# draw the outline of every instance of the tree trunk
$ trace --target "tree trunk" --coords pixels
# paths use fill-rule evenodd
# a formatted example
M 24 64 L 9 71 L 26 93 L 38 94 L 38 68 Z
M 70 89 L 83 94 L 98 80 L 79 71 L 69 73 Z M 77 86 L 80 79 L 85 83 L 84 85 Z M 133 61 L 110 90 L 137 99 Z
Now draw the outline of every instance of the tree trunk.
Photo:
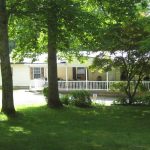
M 62 105 L 59 99 L 58 85 L 57 74 L 57 58 L 56 53 L 57 55 L 56 47 L 56 43 L 55 38 L 52 33 L 57 34 L 50 28 L 52 28 L 50 24 L 48 22 L 48 106 L 50 107 L 57 108 L 62 107 Z
M 3 112 L 8 115 L 14 114 L 15 112 L 14 104 L 13 99 L 13 92 L 12 75 L 10 63 L 9 53 L 8 38 L 8 19 L 6 9 L 6 0 L 0 0 L 0 52 L 1 66 L 2 84 L 2 112 Z

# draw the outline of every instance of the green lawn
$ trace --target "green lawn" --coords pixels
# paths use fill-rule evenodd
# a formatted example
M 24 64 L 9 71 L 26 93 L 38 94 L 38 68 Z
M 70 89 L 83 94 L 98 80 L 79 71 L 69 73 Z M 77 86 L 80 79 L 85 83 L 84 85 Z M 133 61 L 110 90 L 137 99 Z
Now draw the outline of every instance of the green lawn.
M 48 109 L 47 107 L 43 106 L 41 107 L 19 108 L 19 113 L 16 118 L 8 118 L 4 115 L 0 113 L 0 150 L 150 150 L 150 107 L 123 106 L 99 107 L 87 109 L 75 108 L 64 108 L 61 110 Z

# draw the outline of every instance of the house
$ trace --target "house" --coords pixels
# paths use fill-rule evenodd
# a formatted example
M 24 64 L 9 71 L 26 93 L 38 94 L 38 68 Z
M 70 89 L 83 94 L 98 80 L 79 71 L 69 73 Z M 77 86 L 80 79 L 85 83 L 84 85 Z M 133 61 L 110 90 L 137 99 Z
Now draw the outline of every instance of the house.
M 92 63 L 93 58 L 89 58 L 88 60 L 83 63 L 81 63 L 77 60 L 76 59 L 70 63 L 65 61 L 58 61 L 57 65 L 58 75 L 58 85 L 60 90 L 67 89 L 65 90 L 72 89 L 80 89 L 101 90 L 108 90 L 109 88 L 109 84 L 113 82 L 120 81 L 121 79 L 122 73 L 121 75 L 120 70 L 115 69 L 111 71 L 106 73 L 98 72 L 98 70 L 93 72 L 93 71 L 89 69 L 89 67 Z M 22 63 L 13 63 L 11 64 L 13 79 L 13 86 L 15 87 L 22 88 L 37 87 L 43 85 L 46 81 L 47 83 L 48 75 L 48 67 L 46 62 L 33 62 L 35 63 L 28 62 L 24 62 Z M 0 76 L 0 86 L 2 86 L 1 77 L 1 73 Z M 42 82 L 37 82 L 37 81 L 41 81 Z M 43 80 L 38 80 L 41 79 Z
M 98 81 L 96 80 L 106 81 L 106 77 L 107 79 L 106 73 L 99 73 L 98 71 L 94 72 L 89 69 L 88 68 L 92 61 L 92 58 L 85 63 L 80 63 L 80 62 L 76 60 L 72 61 L 74 62 L 68 63 L 64 61 L 59 61 L 57 65 L 58 69 L 58 80 L 66 81 L 64 80 L 71 81 L 85 81 L 87 77 L 88 82 L 89 81 Z M 28 62 L 24 62 L 22 63 L 11 63 L 12 72 L 13 78 L 13 85 L 16 87 L 29 87 L 31 80 L 36 79 L 46 79 L 47 81 L 48 75 L 48 67 L 46 62 L 36 62 L 32 63 Z M 109 73 L 109 80 L 113 81 L 120 80 L 119 71 L 114 70 Z M 0 86 L 2 85 L 1 78 L 1 74 L 0 77 Z

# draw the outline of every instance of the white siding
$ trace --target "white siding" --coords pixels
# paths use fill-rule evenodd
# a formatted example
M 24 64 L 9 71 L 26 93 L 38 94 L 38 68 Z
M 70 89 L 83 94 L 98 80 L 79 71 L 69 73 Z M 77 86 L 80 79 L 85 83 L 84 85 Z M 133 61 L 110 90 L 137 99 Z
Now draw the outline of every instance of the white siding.
M 30 84 L 30 67 L 28 65 L 22 64 L 14 64 L 16 65 L 12 65 L 13 71 L 13 85 L 16 86 L 29 86 Z
M 30 84 L 30 67 L 28 65 L 22 64 L 12 64 L 11 66 L 13 73 L 12 71 L 13 79 L 13 86 L 29 86 Z M 1 73 L 0 71 L 0 86 L 2 86 Z

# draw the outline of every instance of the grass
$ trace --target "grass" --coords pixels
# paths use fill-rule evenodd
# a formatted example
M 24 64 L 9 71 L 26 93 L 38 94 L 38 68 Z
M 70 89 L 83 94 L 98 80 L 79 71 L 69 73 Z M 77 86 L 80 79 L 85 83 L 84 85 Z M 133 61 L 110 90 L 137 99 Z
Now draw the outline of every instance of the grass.
M 4 115 L 0 113 L 0 150 L 53 150 L 150 150 L 150 111 L 149 107 L 121 106 L 102 107 L 102 106 L 97 107 L 88 109 L 75 108 L 71 107 L 59 110 L 49 109 L 45 106 L 39 107 L 19 108 L 17 117 L 13 118 L 8 118 Z

